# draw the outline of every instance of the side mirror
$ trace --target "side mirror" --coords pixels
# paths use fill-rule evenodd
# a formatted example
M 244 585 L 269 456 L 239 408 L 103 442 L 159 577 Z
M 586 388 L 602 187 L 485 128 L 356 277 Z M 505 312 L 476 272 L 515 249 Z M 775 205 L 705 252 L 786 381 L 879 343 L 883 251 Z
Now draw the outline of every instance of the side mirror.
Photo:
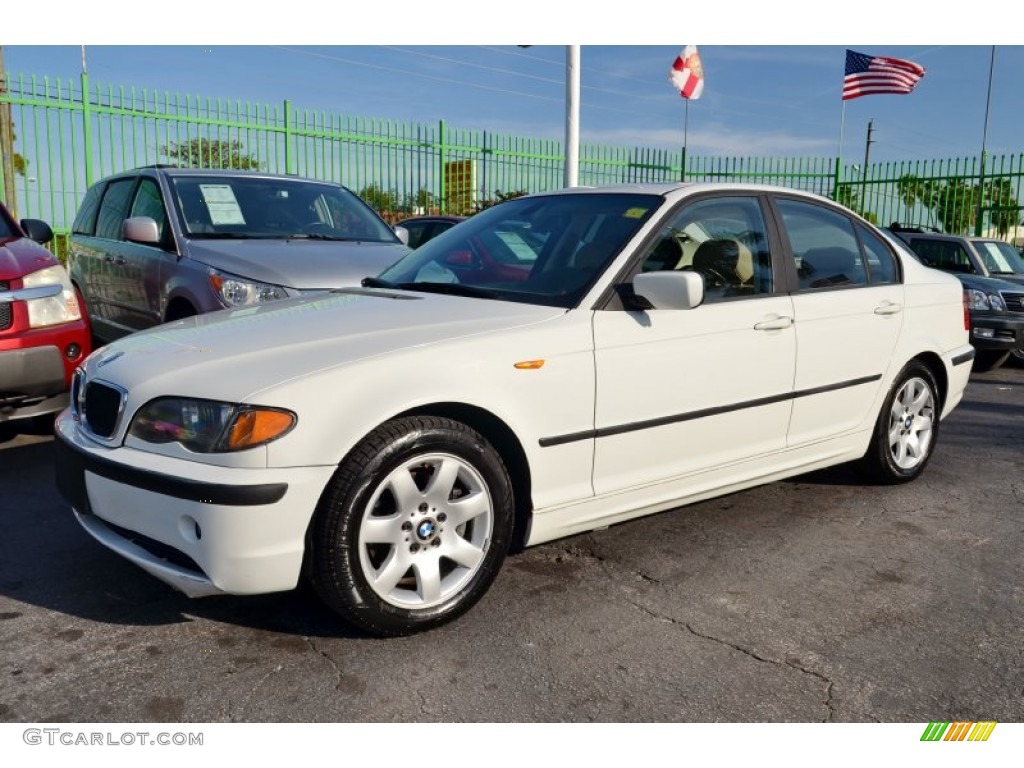
M 53 233 L 51 227 L 44 221 L 37 219 L 22 219 L 20 222 L 21 229 L 25 232 L 29 239 L 33 240 L 41 244 L 45 244 L 49 242 L 53 239 Z
M 158 226 L 155 220 L 150 217 L 143 216 L 126 219 L 123 224 L 123 238 L 128 241 L 138 243 L 150 245 L 158 245 L 160 240 Z
M 704 281 L 699 273 L 687 270 L 676 270 L 672 271 L 659 271 L 637 274 L 633 280 L 633 288 L 636 295 L 648 301 L 653 309 L 692 309 L 700 305 L 704 298 Z
M 400 225 L 395 225 L 394 230 L 397 236 L 402 243 L 404 245 L 408 246 L 409 242 L 410 236 L 408 229 Z

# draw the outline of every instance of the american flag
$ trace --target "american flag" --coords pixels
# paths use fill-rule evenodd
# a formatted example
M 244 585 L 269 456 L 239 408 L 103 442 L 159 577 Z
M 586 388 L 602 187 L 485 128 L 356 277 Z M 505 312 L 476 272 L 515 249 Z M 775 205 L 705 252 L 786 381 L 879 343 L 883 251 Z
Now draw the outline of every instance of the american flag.
M 925 73 L 925 68 L 909 60 L 886 57 L 877 57 L 846 49 L 845 74 L 842 99 L 847 100 L 867 95 L 884 94 L 909 94 Z

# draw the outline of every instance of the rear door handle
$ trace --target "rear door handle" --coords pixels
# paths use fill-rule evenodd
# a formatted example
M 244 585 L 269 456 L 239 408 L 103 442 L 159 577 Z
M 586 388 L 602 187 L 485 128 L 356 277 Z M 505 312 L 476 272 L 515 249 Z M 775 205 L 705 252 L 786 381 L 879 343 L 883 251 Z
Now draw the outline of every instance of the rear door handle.
M 902 305 L 894 302 L 887 301 L 875 308 L 874 313 L 878 315 L 891 315 L 899 313 L 902 309 Z
M 768 319 L 755 324 L 754 329 L 767 331 L 772 330 L 779 330 L 791 327 L 793 324 L 793 320 L 791 317 L 774 315 Z

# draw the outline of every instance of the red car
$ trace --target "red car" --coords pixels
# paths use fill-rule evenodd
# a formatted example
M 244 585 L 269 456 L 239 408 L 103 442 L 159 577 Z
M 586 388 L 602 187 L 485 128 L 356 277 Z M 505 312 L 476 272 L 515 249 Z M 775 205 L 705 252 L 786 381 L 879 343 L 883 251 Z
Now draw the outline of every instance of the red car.
M 53 239 L 53 231 L 44 221 L 24 218 L 19 225 L 4 206 L 0 203 L 0 422 L 37 417 L 50 418 L 67 405 L 72 374 L 91 349 L 90 331 L 75 291 L 65 270 L 43 244 Z

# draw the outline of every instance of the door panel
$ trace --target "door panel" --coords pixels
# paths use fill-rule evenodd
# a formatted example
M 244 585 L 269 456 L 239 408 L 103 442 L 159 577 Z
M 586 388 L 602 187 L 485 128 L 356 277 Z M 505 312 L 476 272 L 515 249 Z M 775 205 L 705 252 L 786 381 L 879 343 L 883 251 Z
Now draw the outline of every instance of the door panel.
M 691 310 L 652 310 L 645 312 L 596 312 L 594 320 L 595 352 L 597 376 L 594 488 L 599 495 L 662 480 L 784 448 L 792 407 L 791 397 L 796 353 L 796 335 L 793 326 L 778 321 L 793 314 L 789 296 L 767 296 L 706 304 Z M 754 326 L 765 323 L 782 327 L 757 330 Z
M 788 444 L 794 446 L 854 429 L 868 418 L 897 341 L 902 323 L 903 285 L 885 285 L 794 295 L 793 302 L 799 351 L 795 386 L 796 394 Z

